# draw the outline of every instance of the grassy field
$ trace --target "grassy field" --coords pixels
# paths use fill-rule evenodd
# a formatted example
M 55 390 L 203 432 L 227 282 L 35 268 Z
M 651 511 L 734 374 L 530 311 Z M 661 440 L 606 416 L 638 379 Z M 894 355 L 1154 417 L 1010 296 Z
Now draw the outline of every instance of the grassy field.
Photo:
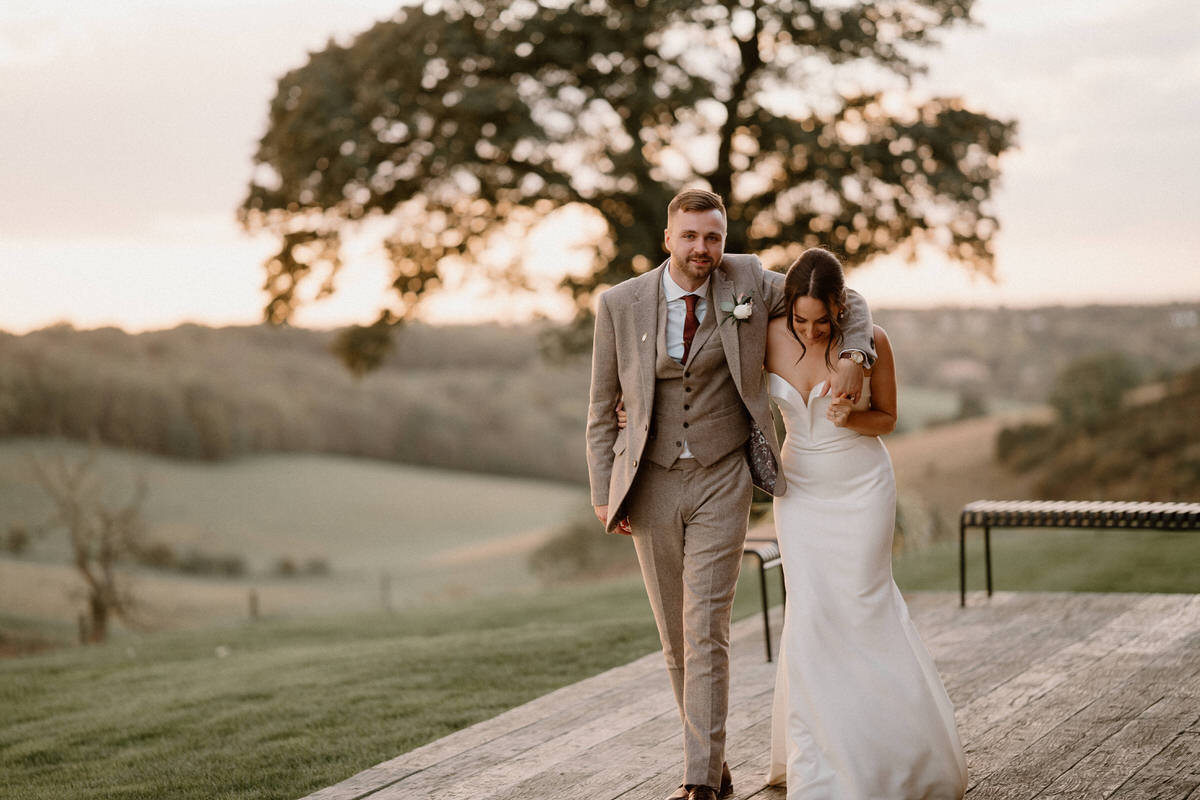
M 419 611 L 246 624 L 219 630 L 171 632 L 150 637 L 121 636 L 108 645 L 0 661 L 0 707 L 5 709 L 0 734 L 0 796 L 31 800 L 73 798 L 293 798 L 558 687 L 628 661 L 657 647 L 657 639 L 640 582 L 632 579 L 591 586 L 561 587 L 535 596 L 519 595 L 497 602 L 449 603 Z
M 399 608 L 535 587 L 526 563 L 528 553 L 545 539 L 549 531 L 588 505 L 584 489 L 543 481 L 495 477 L 358 459 L 302 455 L 253 457 L 225 463 L 186 462 L 101 447 L 98 471 L 115 499 L 125 499 L 139 474 L 150 484 L 145 510 L 150 536 L 184 555 L 189 549 L 244 557 L 251 571 L 242 579 L 207 579 L 143 569 L 134 576 L 138 594 L 145 601 L 147 624 L 156 628 L 234 620 L 246 616 L 249 590 L 254 588 L 266 615 L 365 611 L 382 607 L 381 574 L 388 575 L 391 603 Z M 71 623 L 80 608 L 78 578 L 67 564 L 65 533 L 46 537 L 21 558 L 0 557 L 0 615 L 55 624 Z M 14 524 L 32 525 L 46 518 L 51 507 L 31 473 L 28 456 L 82 458 L 87 448 L 74 443 L 19 439 L 0 444 L 0 535 Z M 301 564 L 310 559 L 327 559 L 333 569 L 329 577 L 281 579 L 271 573 L 276 560 L 287 557 Z

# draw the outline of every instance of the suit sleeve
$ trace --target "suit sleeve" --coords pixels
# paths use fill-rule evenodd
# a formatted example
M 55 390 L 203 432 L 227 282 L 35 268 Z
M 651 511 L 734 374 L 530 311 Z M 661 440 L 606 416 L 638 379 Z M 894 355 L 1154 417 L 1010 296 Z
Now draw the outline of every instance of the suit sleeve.
M 620 394 L 615 332 L 605 295 L 601 295 L 596 316 L 589 401 L 586 429 L 587 454 L 591 499 L 593 506 L 607 505 L 614 458 L 613 446 L 617 438 L 618 432 L 615 410 Z
M 781 273 L 769 270 L 763 269 L 762 273 L 763 293 L 764 302 L 768 309 L 770 318 L 774 318 L 785 314 L 787 310 L 785 306 L 784 289 L 785 276 Z
M 874 326 L 869 307 L 864 298 L 855 290 L 846 288 L 847 300 L 845 319 L 842 324 L 843 330 L 843 341 L 842 350 L 860 350 L 865 354 L 868 367 L 873 364 L 876 358 L 874 338 Z

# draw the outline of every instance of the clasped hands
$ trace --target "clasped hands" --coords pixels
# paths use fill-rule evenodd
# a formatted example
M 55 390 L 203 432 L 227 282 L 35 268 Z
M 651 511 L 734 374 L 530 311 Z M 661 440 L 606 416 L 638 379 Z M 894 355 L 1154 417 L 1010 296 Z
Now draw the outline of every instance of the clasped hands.
M 822 395 L 830 394 L 832 398 L 825 417 L 836 427 L 845 427 L 854 404 L 860 397 L 863 384 L 864 370 L 848 358 L 841 358 Z
M 826 410 L 826 418 L 836 427 L 846 427 L 849 415 L 853 408 L 853 404 L 850 398 L 844 395 L 839 395 L 832 398 L 829 408 Z

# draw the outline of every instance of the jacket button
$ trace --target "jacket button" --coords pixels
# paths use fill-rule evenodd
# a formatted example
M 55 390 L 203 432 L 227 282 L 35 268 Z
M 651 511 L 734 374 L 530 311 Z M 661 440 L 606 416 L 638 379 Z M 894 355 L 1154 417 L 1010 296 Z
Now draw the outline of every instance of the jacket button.
M 684 422 L 683 424 L 682 422 L 682 427 L 686 429 L 687 428 L 689 427 L 689 423 L 688 422 Z
M 690 405 L 688 404 L 684 404 L 683 408 L 685 411 L 690 410 Z
M 638 461 L 639 460 L 635 459 L 633 461 L 633 466 L 636 467 L 638 466 Z
M 692 391 L 692 387 L 688 386 L 686 387 L 684 387 L 684 391 L 688 393 L 689 393 Z
M 682 441 L 676 441 L 676 446 L 681 447 L 682 447 Z
M 690 377 L 690 371 L 685 371 L 684 376 L 686 378 Z

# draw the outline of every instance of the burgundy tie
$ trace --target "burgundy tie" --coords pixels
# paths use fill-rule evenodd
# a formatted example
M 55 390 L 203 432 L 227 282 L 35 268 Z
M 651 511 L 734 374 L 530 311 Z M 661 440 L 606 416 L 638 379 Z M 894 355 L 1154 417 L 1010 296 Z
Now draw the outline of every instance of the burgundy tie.
M 683 335 L 683 342 L 684 348 L 681 362 L 686 364 L 694 336 L 698 328 L 698 322 L 695 311 L 697 302 L 699 299 L 698 295 L 693 294 L 683 295 L 683 299 L 686 305 L 686 314 L 684 322 Z

